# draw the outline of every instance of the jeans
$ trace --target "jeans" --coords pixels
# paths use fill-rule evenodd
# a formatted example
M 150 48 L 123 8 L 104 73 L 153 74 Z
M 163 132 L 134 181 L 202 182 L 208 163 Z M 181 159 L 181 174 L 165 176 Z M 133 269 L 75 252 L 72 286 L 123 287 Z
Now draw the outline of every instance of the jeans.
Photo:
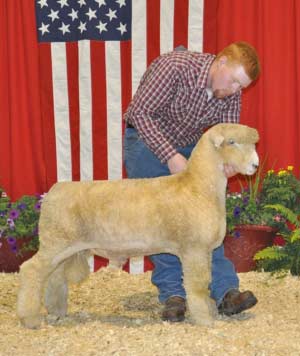
M 170 175 L 170 172 L 166 164 L 162 164 L 159 160 L 138 136 L 136 130 L 132 128 L 126 128 L 124 140 L 124 159 L 128 178 L 147 178 Z M 159 254 L 149 256 L 154 265 L 154 270 L 152 274 L 152 283 L 159 289 L 159 301 L 163 303 L 171 296 L 179 296 L 185 298 L 186 296 L 182 281 L 183 276 L 181 262 L 177 256 L 169 254 Z M 222 245 L 213 251 L 212 260 L 212 280 L 208 287 L 210 290 L 210 296 L 215 300 L 217 305 L 220 304 L 225 294 L 230 290 L 239 288 L 239 280 L 232 263 L 224 255 L 224 246 Z M 179 148 L 176 150 L 188 159 L 195 145 L 190 145 L 183 148 Z

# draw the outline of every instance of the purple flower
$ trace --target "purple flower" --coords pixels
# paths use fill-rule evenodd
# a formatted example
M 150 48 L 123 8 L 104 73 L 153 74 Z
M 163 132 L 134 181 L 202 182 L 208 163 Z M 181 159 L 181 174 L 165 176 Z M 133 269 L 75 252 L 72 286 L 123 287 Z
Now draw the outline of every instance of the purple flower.
M 236 206 L 234 209 L 233 214 L 235 218 L 238 218 L 241 212 L 241 210 L 239 206 Z
M 6 214 L 6 212 L 4 211 L 0 211 L 0 217 L 4 217 Z
M 11 203 L 8 203 L 7 206 L 7 208 L 11 208 Z
M 8 236 L 7 239 L 8 244 L 12 246 L 16 244 L 16 238 L 11 236 Z
M 249 197 L 245 197 L 243 200 L 243 204 L 246 205 L 247 205 L 249 201 Z
M 10 219 L 14 220 L 18 218 L 20 214 L 20 212 L 18 210 L 14 209 L 11 210 L 9 215 Z
M 38 235 L 38 226 L 36 226 L 33 231 L 32 233 L 34 237 L 35 236 Z
M 17 206 L 19 210 L 22 210 L 26 209 L 27 205 L 24 203 L 22 203 Z
M 235 238 L 239 238 L 241 235 L 240 231 L 235 230 L 233 234 L 233 235 Z
M 41 203 L 39 202 L 37 203 L 36 203 L 34 207 L 35 207 L 35 209 L 39 211 L 41 208 Z
M 18 249 L 17 251 L 17 247 L 18 246 L 15 245 L 11 246 L 11 248 L 12 252 L 17 253 Z

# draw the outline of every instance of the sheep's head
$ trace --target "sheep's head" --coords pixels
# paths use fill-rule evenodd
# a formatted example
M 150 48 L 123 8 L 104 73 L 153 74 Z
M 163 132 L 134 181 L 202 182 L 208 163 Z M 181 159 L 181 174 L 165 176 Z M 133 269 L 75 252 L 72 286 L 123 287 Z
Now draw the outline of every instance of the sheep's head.
M 207 132 L 209 139 L 222 158 L 223 164 L 232 167 L 236 173 L 251 175 L 255 173 L 259 164 L 259 159 L 254 145 L 258 142 L 259 138 L 257 130 L 244 125 L 236 124 L 217 124 L 209 130 Z

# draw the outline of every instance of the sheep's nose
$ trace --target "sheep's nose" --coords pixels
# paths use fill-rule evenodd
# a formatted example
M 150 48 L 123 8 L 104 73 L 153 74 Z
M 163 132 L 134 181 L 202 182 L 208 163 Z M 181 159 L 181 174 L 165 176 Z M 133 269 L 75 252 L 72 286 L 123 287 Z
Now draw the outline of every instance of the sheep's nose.
M 258 164 L 253 163 L 253 165 L 252 163 L 253 168 L 257 169 L 258 168 Z

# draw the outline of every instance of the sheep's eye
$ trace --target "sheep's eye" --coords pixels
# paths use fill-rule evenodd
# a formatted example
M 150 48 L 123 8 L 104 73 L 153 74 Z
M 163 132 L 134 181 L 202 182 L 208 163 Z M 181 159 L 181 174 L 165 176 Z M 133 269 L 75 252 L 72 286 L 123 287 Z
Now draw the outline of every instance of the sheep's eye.
M 234 145 L 235 143 L 236 142 L 232 139 L 229 139 L 228 142 L 229 145 Z

